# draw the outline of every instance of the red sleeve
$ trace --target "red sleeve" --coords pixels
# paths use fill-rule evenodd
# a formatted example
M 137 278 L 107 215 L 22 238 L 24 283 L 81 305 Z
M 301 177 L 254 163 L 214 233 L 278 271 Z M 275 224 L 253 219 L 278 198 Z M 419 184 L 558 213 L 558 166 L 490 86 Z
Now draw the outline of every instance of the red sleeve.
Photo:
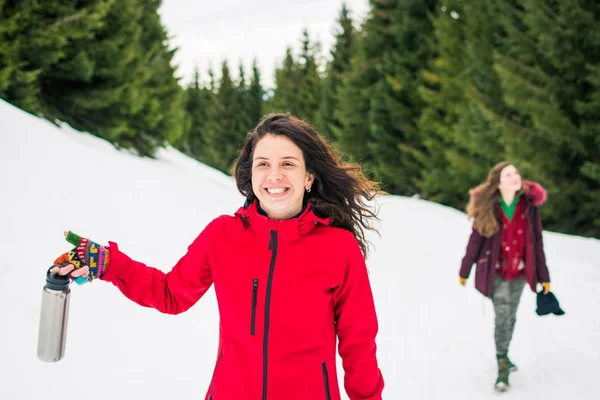
M 343 282 L 334 292 L 334 300 L 336 323 L 336 329 L 339 341 L 339 351 L 345 373 L 344 384 L 346 391 L 350 400 L 381 400 L 384 382 L 376 357 L 376 344 L 375 340 L 378 330 L 378 324 L 375 307 L 365 262 L 357 242 L 354 238 L 352 243 L 348 246 L 349 252 Z
M 132 259 L 119 250 L 116 243 L 110 241 L 110 263 L 107 271 L 101 279 L 112 283 L 129 299 L 142 306 L 154 308 L 161 312 L 169 314 L 177 314 L 185 311 L 195 304 L 210 287 L 212 283 L 211 267 L 209 263 L 209 249 L 217 219 L 207 226 L 192 244 L 188 248 L 187 252 L 172 269 L 168 274 Z

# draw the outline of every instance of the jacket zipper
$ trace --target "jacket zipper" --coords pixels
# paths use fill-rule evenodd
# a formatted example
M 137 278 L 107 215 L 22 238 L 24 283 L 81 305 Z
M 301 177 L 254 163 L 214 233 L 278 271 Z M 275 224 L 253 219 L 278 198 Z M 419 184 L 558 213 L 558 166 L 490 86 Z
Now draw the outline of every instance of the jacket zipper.
M 270 318 L 270 305 L 272 285 L 274 270 L 277 254 L 277 231 L 271 230 L 270 235 L 269 249 L 272 253 L 266 289 L 265 302 L 264 332 L 263 345 L 263 383 L 262 400 L 267 400 L 268 368 L 268 341 Z
M 331 400 L 329 381 L 327 369 L 326 362 L 322 362 L 322 370 L 324 382 L 326 400 Z
M 252 301 L 251 320 L 250 333 L 251 335 L 255 335 L 255 325 L 257 301 L 259 279 L 253 279 L 253 288 Z
M 214 384 L 214 380 L 217 368 L 221 358 L 222 354 L 223 354 L 223 350 L 221 350 L 217 359 L 211 380 L 210 389 L 210 393 L 208 399 L 208 400 L 212 400 L 213 398 Z

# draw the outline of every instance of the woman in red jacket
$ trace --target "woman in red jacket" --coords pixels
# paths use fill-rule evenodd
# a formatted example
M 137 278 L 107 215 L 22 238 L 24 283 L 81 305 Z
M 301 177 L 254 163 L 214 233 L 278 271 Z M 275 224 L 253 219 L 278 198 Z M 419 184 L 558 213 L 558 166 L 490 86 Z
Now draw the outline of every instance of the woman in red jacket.
M 507 162 L 501 162 L 491 169 L 486 181 L 471 191 L 471 197 L 467 210 L 469 218 L 473 218 L 473 228 L 459 274 L 460 283 L 464 286 L 469 276 L 473 264 L 476 263 L 475 287 L 484 295 L 492 299 L 495 312 L 495 338 L 498 366 L 498 376 L 495 386 L 497 390 L 506 390 L 509 386 L 509 371 L 517 369 L 508 358 L 508 351 L 516 320 L 516 315 L 522 292 L 527 283 L 535 293 L 537 284 L 541 283 L 546 295 L 550 289 L 549 273 L 546 264 L 542 236 L 542 227 L 539 208 L 546 200 L 546 191 L 537 183 L 522 180 L 515 166 Z
M 367 203 L 379 192 L 376 184 L 366 179 L 358 166 L 345 163 L 312 127 L 299 119 L 280 114 L 269 116 L 248 134 L 234 168 L 237 187 L 248 201 L 233 216 L 223 215 L 209 223 L 170 272 L 166 273 L 131 259 L 112 242 L 105 247 L 69 232 L 66 239 L 76 247 L 54 261 L 64 266 L 53 271 L 85 281 L 100 279 L 115 284 L 126 297 L 139 304 L 171 315 L 186 311 L 214 284 L 220 315 L 220 330 L 217 357 L 212 378 L 204 399 L 219 400 L 340 400 L 340 393 L 337 380 L 335 347 L 337 339 L 345 373 L 344 385 L 350 400 L 377 400 L 382 398 L 383 380 L 376 357 L 377 318 L 365 262 L 367 247 L 364 229 L 370 229 L 369 220 L 376 217 Z

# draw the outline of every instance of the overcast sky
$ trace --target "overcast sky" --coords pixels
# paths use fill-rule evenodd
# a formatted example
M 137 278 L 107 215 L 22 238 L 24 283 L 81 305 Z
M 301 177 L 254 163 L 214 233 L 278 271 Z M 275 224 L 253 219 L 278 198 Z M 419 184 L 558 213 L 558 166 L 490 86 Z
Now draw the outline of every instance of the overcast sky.
M 303 28 L 308 28 L 312 39 L 318 39 L 322 44 L 322 56 L 327 56 L 333 41 L 335 22 L 339 14 L 343 0 L 257 0 L 251 1 L 229 0 L 209 0 L 191 1 L 163 0 L 160 12 L 162 20 L 172 40 L 172 45 L 179 48 L 174 60 L 178 68 L 177 75 L 181 77 L 184 83 L 190 81 L 195 66 L 200 67 L 201 79 L 206 80 L 208 66 L 212 65 L 217 75 L 223 60 L 228 60 L 230 68 L 236 72 L 241 59 L 249 74 L 252 59 L 256 59 L 262 74 L 262 83 L 269 88 L 272 84 L 274 70 L 284 57 L 286 46 L 292 46 L 294 50 L 298 50 Z M 368 8 L 368 0 L 345 0 L 355 22 L 360 22 L 366 15 Z

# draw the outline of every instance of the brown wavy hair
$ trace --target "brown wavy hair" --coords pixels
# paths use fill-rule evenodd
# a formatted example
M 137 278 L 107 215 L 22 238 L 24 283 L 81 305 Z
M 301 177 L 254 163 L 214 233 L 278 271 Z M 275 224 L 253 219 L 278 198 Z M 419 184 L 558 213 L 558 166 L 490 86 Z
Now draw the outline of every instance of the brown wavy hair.
M 499 229 L 499 225 L 494 210 L 494 208 L 499 201 L 501 195 L 498 186 L 500 183 L 500 177 L 502 170 L 508 166 L 513 164 L 507 161 L 502 161 L 492 167 L 485 182 L 470 190 L 470 200 L 467 209 L 467 213 L 468 217 L 473 219 L 473 227 L 483 236 L 488 238 L 494 235 Z M 526 185 L 522 183 L 522 188 L 516 193 L 517 197 L 527 191 Z
M 310 204 L 315 214 L 321 218 L 329 217 L 331 226 L 343 228 L 351 232 L 357 240 L 366 260 L 368 249 L 368 242 L 365 236 L 366 229 L 377 232 L 370 224 L 370 220 L 378 219 L 377 212 L 366 204 L 382 193 L 377 182 L 369 180 L 364 174 L 360 165 L 346 162 L 339 156 L 331 145 L 310 124 L 295 117 L 284 114 L 269 114 L 255 128 L 248 133 L 240 153 L 233 167 L 233 173 L 239 191 L 250 203 L 257 198 L 253 191 L 251 182 L 253 153 L 257 142 L 267 134 L 284 135 L 295 143 L 303 153 L 307 172 L 314 174 L 314 181 L 311 192 L 305 192 L 304 201 Z

